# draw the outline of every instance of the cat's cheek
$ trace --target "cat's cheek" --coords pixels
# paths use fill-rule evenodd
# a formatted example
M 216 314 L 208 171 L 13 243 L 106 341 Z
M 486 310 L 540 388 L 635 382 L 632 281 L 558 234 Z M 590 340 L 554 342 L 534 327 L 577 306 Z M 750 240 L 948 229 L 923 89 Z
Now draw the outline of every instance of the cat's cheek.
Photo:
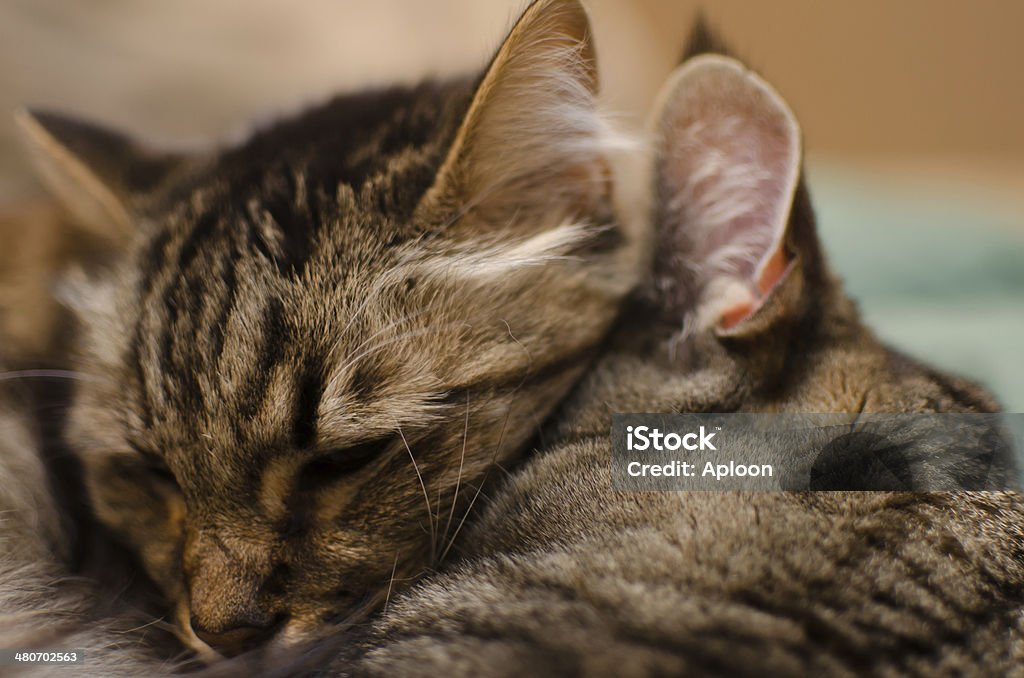
M 86 481 L 92 504 L 99 520 L 111 530 L 113 534 L 136 554 L 145 571 L 170 601 L 177 601 L 183 594 L 184 588 L 181 564 L 185 510 L 184 502 L 176 490 L 163 481 L 150 477 L 148 471 L 116 458 L 86 464 Z
M 166 509 L 163 513 L 162 528 L 150 538 L 143 540 L 140 555 L 143 565 L 169 601 L 173 603 L 185 599 L 185 583 L 182 568 L 182 556 L 184 543 L 185 506 L 183 500 L 175 493 L 165 498 Z

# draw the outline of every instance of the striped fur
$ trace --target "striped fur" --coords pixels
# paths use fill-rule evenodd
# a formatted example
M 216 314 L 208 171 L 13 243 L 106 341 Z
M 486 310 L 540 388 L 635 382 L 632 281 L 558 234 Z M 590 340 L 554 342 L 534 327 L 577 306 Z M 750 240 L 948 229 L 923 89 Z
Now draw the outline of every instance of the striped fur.
M 539 0 L 527 10 L 482 76 L 351 94 L 257 132 L 240 145 L 189 157 L 159 152 L 117 134 L 51 114 L 37 113 L 22 121 L 47 179 L 82 219 L 132 222 L 124 254 L 106 270 L 72 279 L 64 293 L 84 328 L 76 367 L 89 376 L 76 391 L 66 439 L 82 463 L 89 496 L 99 521 L 129 547 L 167 601 L 166 615 L 187 645 L 208 661 L 259 645 L 284 648 L 358 620 L 378 607 L 389 593 L 441 563 L 481 489 L 503 463 L 513 460 L 584 369 L 636 278 L 634 238 L 612 219 L 608 154 L 619 146 L 596 111 L 597 80 L 587 16 L 576 0 Z
M 784 210 L 784 239 L 789 265 L 762 305 L 731 328 L 712 323 L 686 327 L 680 320 L 707 295 L 678 296 L 679 286 L 663 284 L 668 275 L 687 285 L 703 263 L 674 232 L 681 228 L 730 228 L 717 219 L 729 206 L 701 204 L 715 216 L 709 224 L 695 224 L 661 199 L 687 189 L 693 177 L 664 173 L 680 140 L 668 133 L 655 150 L 657 269 L 613 337 L 610 349 L 584 378 L 545 437 L 548 444 L 501 488 L 463 543 L 461 561 L 393 601 L 372 628 L 337 645 L 336 672 L 356 676 L 609 676 L 1020 675 L 1024 661 L 1024 501 L 1018 492 L 932 493 L 852 492 L 612 492 L 610 414 L 619 412 L 993 412 L 999 408 L 983 389 L 896 355 L 876 340 L 827 268 L 815 235 L 814 220 L 802 181 L 745 197 L 765 211 Z M 715 115 L 750 101 L 744 88 L 761 86 L 737 67 L 698 57 L 684 67 L 723 81 L 707 83 L 712 97 L 737 88 Z M 663 102 L 692 94 L 669 90 Z

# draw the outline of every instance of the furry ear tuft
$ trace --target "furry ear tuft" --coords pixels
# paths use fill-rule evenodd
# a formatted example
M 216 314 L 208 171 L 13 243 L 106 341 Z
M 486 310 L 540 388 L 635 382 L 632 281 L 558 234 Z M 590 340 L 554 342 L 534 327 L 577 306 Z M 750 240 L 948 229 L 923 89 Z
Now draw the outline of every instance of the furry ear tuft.
M 775 291 L 793 269 L 796 256 L 787 239 L 794 199 L 800 180 L 802 150 L 799 126 L 787 105 L 767 83 L 736 60 L 720 55 L 702 55 L 685 62 L 672 76 L 662 91 L 656 116 L 657 146 L 655 171 L 657 246 L 655 270 L 658 293 L 667 311 L 698 329 L 717 328 L 720 332 L 735 333 L 763 309 L 786 313 L 775 304 L 765 304 L 770 297 L 789 297 Z
M 106 237 L 119 237 L 131 232 L 131 213 L 134 200 L 155 188 L 180 162 L 180 156 L 155 152 L 122 134 L 56 113 L 20 109 L 14 116 L 39 177 L 81 226 Z
M 532 215 L 559 211 L 564 215 L 589 212 L 597 201 L 608 193 L 609 170 L 604 158 L 605 128 L 595 106 L 598 81 L 589 21 L 578 0 L 539 0 L 528 8 L 497 53 L 482 80 L 435 183 L 421 203 L 420 216 L 452 222 L 470 213 L 480 216 L 479 222 L 504 224 L 514 216 L 524 222 Z

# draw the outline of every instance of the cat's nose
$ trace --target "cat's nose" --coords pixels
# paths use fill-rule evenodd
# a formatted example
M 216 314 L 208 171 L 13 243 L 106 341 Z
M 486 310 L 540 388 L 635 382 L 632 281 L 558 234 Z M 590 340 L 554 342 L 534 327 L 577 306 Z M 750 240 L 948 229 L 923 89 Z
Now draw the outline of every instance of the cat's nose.
M 207 628 L 193 615 L 190 620 L 193 631 L 200 639 L 222 655 L 230 657 L 258 647 L 271 638 L 280 629 L 285 617 L 279 616 L 264 624 L 242 619 L 236 620 L 230 627 L 214 629 Z

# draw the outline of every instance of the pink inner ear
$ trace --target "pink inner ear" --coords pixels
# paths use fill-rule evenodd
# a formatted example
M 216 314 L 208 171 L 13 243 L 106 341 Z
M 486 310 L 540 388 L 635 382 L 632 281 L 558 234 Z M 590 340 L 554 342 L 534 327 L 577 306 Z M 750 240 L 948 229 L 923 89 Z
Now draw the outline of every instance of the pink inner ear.
M 735 326 L 756 311 L 784 274 L 790 262 L 782 244 L 798 177 L 800 156 L 799 129 L 785 104 L 767 84 L 734 60 L 713 54 L 690 60 L 680 68 L 670 85 L 660 126 L 666 148 L 658 169 L 664 195 L 670 196 L 661 227 L 672 229 L 662 240 L 681 255 L 693 283 L 695 313 L 701 325 Z
M 749 317 L 757 310 L 753 304 L 749 303 L 744 303 L 732 307 L 723 312 L 718 325 L 723 329 L 732 329 Z
M 767 295 L 778 283 L 786 272 L 791 260 L 786 254 L 783 246 L 781 244 L 775 252 L 766 262 L 758 282 L 758 287 L 763 295 Z
M 780 246 L 765 263 L 764 267 L 758 281 L 757 286 L 760 296 L 756 303 L 741 303 L 728 308 L 722 313 L 719 324 L 722 329 L 732 329 L 754 314 L 763 304 L 764 300 L 781 280 L 787 271 L 792 260 L 786 255 L 784 247 Z

